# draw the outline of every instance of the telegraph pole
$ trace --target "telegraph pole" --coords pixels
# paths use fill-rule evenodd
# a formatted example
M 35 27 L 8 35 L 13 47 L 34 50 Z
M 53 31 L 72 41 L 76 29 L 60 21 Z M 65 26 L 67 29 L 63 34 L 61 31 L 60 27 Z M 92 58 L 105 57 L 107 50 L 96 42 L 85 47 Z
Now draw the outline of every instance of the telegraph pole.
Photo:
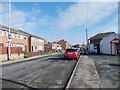
M 88 38 L 88 33 L 86 28 L 86 40 L 87 50 L 87 54 L 89 50 L 88 49 L 88 43 L 89 45 Z
M 8 24 L 9 22 L 9 27 L 8 40 L 8 62 L 10 59 L 10 55 L 11 57 L 10 53 L 11 49 L 10 51 L 10 43 L 11 39 L 10 28 L 11 16 L 11 0 L 9 0 L 9 19 L 7 20 L 9 20 Z

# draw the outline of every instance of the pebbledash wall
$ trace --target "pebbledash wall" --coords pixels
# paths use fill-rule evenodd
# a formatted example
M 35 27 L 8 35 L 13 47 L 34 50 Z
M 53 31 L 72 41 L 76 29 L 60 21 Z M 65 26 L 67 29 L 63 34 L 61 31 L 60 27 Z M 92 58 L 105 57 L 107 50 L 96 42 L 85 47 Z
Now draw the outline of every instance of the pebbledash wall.
M 117 34 L 115 33 L 110 35 L 109 35 L 103 38 L 100 43 L 100 52 L 104 54 L 111 54 L 110 45 L 110 41 L 111 41 L 115 38 L 117 38 Z M 112 54 L 115 54 L 115 46 L 113 44 L 112 52 L 113 50 Z
M 116 49 L 115 45 L 112 45 L 112 53 L 111 53 L 110 42 L 111 41 L 115 38 L 118 38 L 118 35 L 115 33 L 108 35 L 102 38 L 102 40 L 100 42 L 100 53 L 102 54 L 112 54 L 115 55 L 115 47 Z M 89 44 L 89 52 L 92 53 L 97 53 L 97 49 L 94 48 L 94 44 Z
M 32 34 L 26 33 L 28 32 L 24 32 L 11 28 L 10 27 L 12 38 L 10 43 L 11 51 L 11 59 L 17 59 L 24 58 L 24 54 L 21 52 L 33 52 L 44 51 L 44 45 L 45 39 L 42 38 Z M 7 60 L 8 52 L 8 44 L 9 46 L 8 41 L 8 29 L 10 28 L 2 25 L 0 25 L 0 60 Z

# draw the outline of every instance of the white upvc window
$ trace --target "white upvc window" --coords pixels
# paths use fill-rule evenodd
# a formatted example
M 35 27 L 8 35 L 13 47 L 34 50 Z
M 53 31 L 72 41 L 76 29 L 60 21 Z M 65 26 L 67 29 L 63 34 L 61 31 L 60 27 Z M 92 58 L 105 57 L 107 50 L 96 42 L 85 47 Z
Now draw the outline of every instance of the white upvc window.
M 40 40 L 39 38 L 39 42 L 42 42 L 41 38 Z
M 15 43 L 10 43 L 10 48 L 11 47 L 15 47 Z M 8 48 L 9 44 L 9 43 L 6 43 L 5 47 L 6 45 Z
M 24 36 L 25 41 L 27 38 L 27 36 Z
M 40 38 L 39 41 L 40 43 Z
M 23 35 L 20 35 L 20 39 L 23 39 Z
M 39 46 L 39 50 L 43 50 L 43 46 Z
M 40 42 L 39 41 L 39 39 L 34 37 L 32 37 L 32 41 Z
M 35 41 L 35 39 L 36 38 L 32 37 L 32 41 Z
M 5 31 L 6 33 L 7 38 L 8 37 L 8 33 L 9 32 Z
M 9 43 L 6 43 L 5 46 L 8 47 L 9 45 Z
M 24 47 L 24 44 L 17 43 L 16 46 L 17 47 Z
M 36 41 L 39 42 L 39 41 L 38 37 Z
M 18 34 L 17 33 L 17 38 L 20 39 L 20 35 Z
M 4 36 L 4 31 L 0 30 L 0 36 Z
M 19 39 L 23 39 L 23 35 L 21 35 L 17 34 L 17 38 Z

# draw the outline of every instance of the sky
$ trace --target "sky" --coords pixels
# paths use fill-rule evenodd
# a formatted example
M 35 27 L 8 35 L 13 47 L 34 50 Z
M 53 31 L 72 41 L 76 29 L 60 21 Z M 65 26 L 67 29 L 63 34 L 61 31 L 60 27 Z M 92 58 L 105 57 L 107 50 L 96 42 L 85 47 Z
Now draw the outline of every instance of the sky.
M 108 32 L 111 31 L 118 32 L 118 3 L 116 2 L 12 2 L 11 5 L 11 11 L 10 16 L 11 14 L 10 22 L 10 26 L 11 28 L 20 29 L 27 32 L 32 33 L 41 37 L 45 38 L 46 40 L 51 42 L 56 41 L 63 39 L 67 41 L 71 44 L 73 45 L 76 44 L 85 44 L 86 42 L 86 28 L 88 32 L 88 38 L 93 36 L 98 33 Z M 8 19 L 9 11 L 8 7 L 9 7 L 8 3 L 3 2 L 1 3 L 0 3 L 2 15 L 1 16 L 2 22 L 0 22 L 3 25 L 8 26 Z

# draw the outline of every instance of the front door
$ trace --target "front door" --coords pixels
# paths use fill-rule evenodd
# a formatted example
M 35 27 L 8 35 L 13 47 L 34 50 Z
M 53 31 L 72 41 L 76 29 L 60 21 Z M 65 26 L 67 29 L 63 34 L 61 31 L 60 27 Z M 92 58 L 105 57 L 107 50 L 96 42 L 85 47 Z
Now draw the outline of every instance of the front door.
M 120 44 L 117 44 L 117 54 L 120 54 Z
M 100 51 L 100 44 L 97 44 L 97 52 L 99 55 Z

